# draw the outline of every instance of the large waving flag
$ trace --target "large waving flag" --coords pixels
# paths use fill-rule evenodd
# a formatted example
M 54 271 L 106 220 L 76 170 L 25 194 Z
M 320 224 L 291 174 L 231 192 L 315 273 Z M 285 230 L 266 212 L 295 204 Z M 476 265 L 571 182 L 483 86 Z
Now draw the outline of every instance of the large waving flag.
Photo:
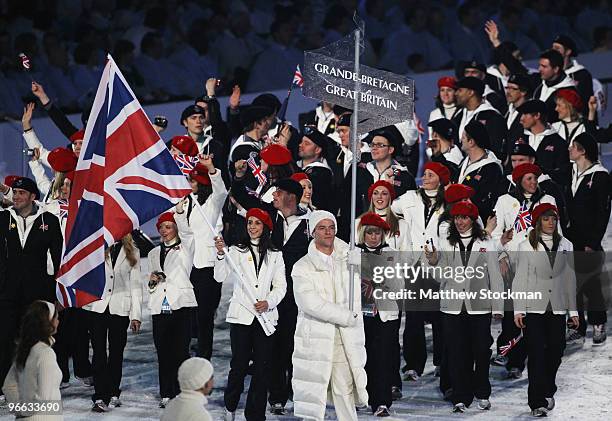
M 182 198 L 191 192 L 190 186 L 148 118 L 111 56 L 109 55 L 99 85 L 87 125 L 71 191 L 63 256 L 57 276 L 58 286 L 58 298 L 63 305 L 80 307 L 101 298 L 105 283 L 104 249 L 133 230 L 171 207 Z

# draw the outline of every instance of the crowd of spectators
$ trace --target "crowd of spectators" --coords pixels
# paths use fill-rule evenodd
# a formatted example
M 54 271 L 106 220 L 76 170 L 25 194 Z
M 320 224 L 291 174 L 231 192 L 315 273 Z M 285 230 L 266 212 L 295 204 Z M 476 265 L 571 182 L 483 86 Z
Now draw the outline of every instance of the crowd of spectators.
M 202 81 L 214 76 L 222 81 L 218 94 L 229 93 L 236 83 L 247 93 L 289 87 L 296 64 L 302 61 L 302 51 L 318 48 L 339 39 L 353 29 L 352 11 L 357 10 L 366 24 L 367 48 L 362 60 L 365 64 L 403 74 L 411 74 L 452 67 L 461 61 L 491 62 L 491 46 L 483 29 L 486 19 L 497 21 L 501 40 L 514 42 L 520 49 L 524 59 L 531 59 L 550 46 L 555 35 L 563 32 L 575 39 L 579 52 L 612 50 L 612 8 L 609 0 L 570 1 L 566 0 L 516 0 L 511 2 L 476 0 L 459 1 L 453 0 L 426 1 L 414 0 L 303 0 L 299 1 L 245 0 L 214 1 L 168 0 L 2 0 L 0 4 L 0 118 L 15 118 L 21 115 L 32 78 L 43 84 L 52 100 L 68 112 L 81 110 L 93 99 L 106 53 L 110 52 L 142 103 L 154 103 L 191 98 L 202 90 Z M 25 53 L 30 59 L 32 67 L 29 74 L 23 71 L 18 53 Z

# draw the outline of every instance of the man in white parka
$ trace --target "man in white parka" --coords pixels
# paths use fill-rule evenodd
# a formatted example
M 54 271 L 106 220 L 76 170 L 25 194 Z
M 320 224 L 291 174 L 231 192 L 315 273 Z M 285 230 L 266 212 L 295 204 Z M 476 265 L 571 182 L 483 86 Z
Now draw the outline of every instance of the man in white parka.
M 299 311 L 295 336 L 295 344 L 293 356 L 293 369 L 294 415 L 299 418 L 323 420 L 328 396 L 333 402 L 338 420 L 357 420 L 356 406 L 367 406 L 368 398 L 366 388 L 367 378 L 365 370 L 366 355 L 359 280 L 354 278 L 355 291 L 353 312 L 349 308 L 349 294 L 348 245 L 336 237 L 336 218 L 328 211 L 313 211 L 309 218 L 309 230 L 314 239 L 309 245 L 308 253 L 295 264 L 292 272 L 295 300 Z

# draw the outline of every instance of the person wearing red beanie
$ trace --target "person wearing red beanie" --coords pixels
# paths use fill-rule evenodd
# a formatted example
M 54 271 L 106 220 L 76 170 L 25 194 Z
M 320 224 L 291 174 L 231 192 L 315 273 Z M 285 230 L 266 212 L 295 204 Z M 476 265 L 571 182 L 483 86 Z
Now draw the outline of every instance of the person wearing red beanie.
M 397 307 L 390 309 L 389 303 L 376 300 L 373 294 L 374 289 L 382 287 L 371 280 L 365 280 L 370 286 L 366 295 L 362 295 L 362 306 L 364 318 L 365 345 L 367 357 L 365 368 L 368 378 L 367 390 L 369 397 L 369 404 L 374 416 L 379 417 L 388 416 L 393 401 L 401 391 L 396 385 L 398 373 L 397 361 L 399 361 L 398 348 L 398 335 L 401 321 Z M 375 212 L 369 212 L 360 216 L 358 227 L 357 247 L 361 250 L 362 261 L 370 254 L 378 255 L 395 250 L 387 245 L 385 238 L 391 228 L 385 219 Z M 392 291 L 399 291 L 403 286 L 402 282 L 385 281 L 382 288 Z
M 154 344 L 157 353 L 159 369 L 159 392 L 161 399 L 159 406 L 163 409 L 180 391 L 176 382 L 178 368 L 183 361 L 189 357 L 189 346 L 191 338 L 191 322 L 192 308 L 198 307 L 190 275 L 193 266 L 194 252 L 194 232 L 187 222 L 185 206 L 188 200 L 184 199 L 176 205 L 174 212 L 167 212 L 159 216 L 156 224 L 162 242 L 148 253 L 149 267 L 151 271 L 149 278 L 149 308 L 152 315 Z
M 537 165 L 530 163 L 525 163 L 516 166 L 513 170 L 512 177 L 515 187 L 510 192 L 499 197 L 494 208 L 497 224 L 491 235 L 493 239 L 498 242 L 500 249 L 505 252 L 500 259 L 500 271 L 507 281 L 511 282 L 517 267 L 519 255 L 517 253 L 520 243 L 527 239 L 534 223 L 532 212 L 535 207 L 544 204 L 556 205 L 556 201 L 553 197 L 543 192 L 538 183 L 538 178 L 541 174 L 541 169 Z M 506 375 L 508 379 L 517 379 L 521 377 L 525 367 L 526 349 L 524 343 L 519 343 L 505 355 L 501 355 L 501 346 L 505 345 L 512 339 L 518 336 L 520 332 L 513 322 L 511 312 L 507 311 L 502 322 L 502 331 L 497 338 L 497 355 L 493 361 L 495 365 L 504 366 L 507 370 Z
M 447 167 L 439 163 L 431 162 L 425 165 L 422 181 L 422 186 L 415 190 L 410 190 L 394 201 L 391 208 L 395 214 L 402 215 L 410 231 L 404 234 L 408 242 L 404 248 L 413 252 L 415 261 L 424 259 L 424 247 L 428 244 L 439 244 L 439 226 L 440 218 L 444 213 L 446 205 L 444 197 L 444 185 L 448 183 L 450 175 Z M 443 346 L 439 311 L 406 311 L 406 318 L 405 329 L 403 333 L 403 356 L 405 363 L 403 370 L 405 380 L 417 381 L 423 373 L 427 358 L 427 354 L 424 325 L 426 320 L 431 321 L 434 334 L 434 346 L 433 361 L 437 373 L 442 363 L 442 354 Z
M 573 89 L 559 89 L 556 93 L 556 104 L 555 111 L 557 112 L 559 121 L 554 122 L 551 126 L 569 145 L 576 137 L 587 130 L 587 123 L 583 117 L 584 104 L 577 91 Z
M 195 252 L 193 262 L 193 267 L 190 276 L 198 304 L 197 315 L 197 335 L 198 341 L 197 356 L 208 359 L 212 357 L 214 331 L 214 318 L 221 299 L 221 285 L 214 278 L 214 260 L 215 256 L 214 241 L 216 234 L 212 232 L 204 217 L 214 226 L 216 230 L 221 231 L 222 227 L 221 215 L 223 206 L 228 193 L 222 178 L 222 172 L 214 166 L 213 159 L 208 155 L 200 155 L 200 160 L 191 172 L 189 177 L 192 189 L 192 193 L 188 196 L 187 219 L 193 230 L 199 233 L 194 239 Z
M 522 242 L 519 246 L 518 266 L 512 287 L 512 292 L 526 294 L 533 293 L 541 295 L 534 299 L 513 298 L 513 320 L 517 331 L 522 329 L 528 362 L 528 404 L 534 417 L 542 417 L 555 408 L 554 394 L 558 391 L 555 382 L 566 344 L 566 324 L 573 329 L 580 329 L 580 323 L 577 308 L 577 266 L 573 245 L 559 233 L 558 225 L 559 215 L 555 205 L 548 203 L 544 203 L 535 207 L 532 212 L 534 228 L 530 231 L 528 240 Z
M 310 211 L 316 210 L 316 207 L 314 207 L 312 201 L 312 197 L 314 189 L 313 185 L 308 175 L 302 172 L 298 172 L 293 174 L 290 178 L 295 181 L 299 182 L 303 189 L 303 192 L 300 201 L 299 206 L 308 213 Z
M 487 410 L 491 408 L 490 396 L 491 388 L 489 377 L 492 314 L 498 319 L 503 318 L 504 300 L 494 296 L 489 298 L 480 295 L 483 290 L 499 294 L 505 289 L 498 262 L 497 246 L 478 222 L 478 207 L 468 201 L 461 201 L 452 205 L 450 212 L 452 220 L 448 230 L 448 237 L 441 238 L 438 245 L 425 245 L 425 257 L 430 265 L 438 266 L 454 274 L 449 277 L 445 276 L 440 288 L 440 308 L 442 315 L 444 341 L 449 348 L 445 354 L 448 364 L 444 366 L 448 371 L 450 389 L 449 398 L 453 405 L 453 412 L 461 413 L 476 400 L 478 409 Z M 464 271 L 469 268 L 479 275 L 470 276 Z M 473 299 L 463 295 L 469 292 L 477 294 Z
M 232 282 L 233 291 L 228 310 L 226 320 L 230 327 L 231 358 L 230 369 L 224 394 L 225 419 L 234 419 L 244 387 L 244 381 L 249 372 L 249 362 L 253 361 L 253 370 L 244 412 L 248 419 L 265 419 L 266 415 L 268 384 L 274 344 L 274 336 L 268 336 L 254 316 L 255 312 L 265 315 L 269 323 L 276 326 L 279 319 L 279 311 L 277 307 L 282 301 L 287 291 L 287 283 L 285 277 L 285 265 L 282 252 L 273 246 L 271 238 L 273 223 L 271 216 L 266 210 L 258 208 L 250 208 L 246 216 L 246 236 L 227 250 L 223 238 L 218 236 L 215 240 L 215 247 L 217 251 L 214 268 L 215 279 L 219 282 Z M 236 272 L 228 262 L 227 252 L 241 274 Z
M 457 105 L 455 100 L 456 82 L 457 82 L 455 78 L 451 76 L 444 76 L 439 79 L 437 83 L 438 89 L 438 94 L 435 99 L 435 108 L 430 113 L 428 123 L 440 119 L 446 119 L 451 120 L 457 115 L 460 109 Z M 431 129 L 429 129 L 429 135 L 431 139 Z

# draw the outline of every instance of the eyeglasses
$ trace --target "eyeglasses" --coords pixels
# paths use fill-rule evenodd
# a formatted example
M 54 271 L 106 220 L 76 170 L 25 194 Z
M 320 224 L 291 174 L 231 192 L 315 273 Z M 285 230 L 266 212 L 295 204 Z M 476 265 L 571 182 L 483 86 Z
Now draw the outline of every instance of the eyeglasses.
M 390 147 L 390 145 L 379 143 L 371 143 L 371 149 L 377 149 L 381 148 Z

